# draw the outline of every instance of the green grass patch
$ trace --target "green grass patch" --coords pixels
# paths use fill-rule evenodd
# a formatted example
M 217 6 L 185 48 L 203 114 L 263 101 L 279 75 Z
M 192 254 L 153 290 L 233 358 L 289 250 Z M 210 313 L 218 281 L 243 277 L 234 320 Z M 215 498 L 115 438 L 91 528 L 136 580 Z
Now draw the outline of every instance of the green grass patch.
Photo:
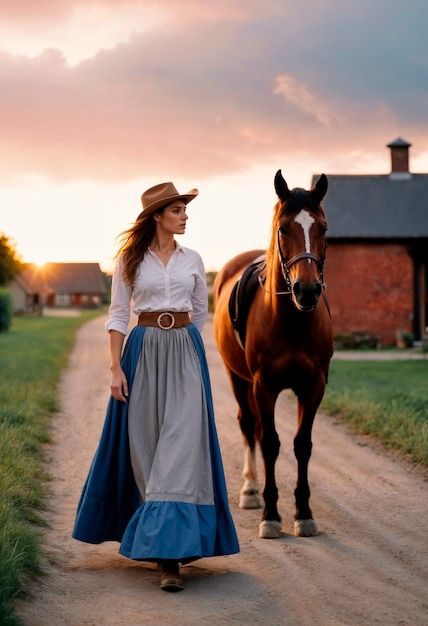
M 321 407 L 331 415 L 336 416 L 350 424 L 359 432 L 377 437 L 388 447 L 393 448 L 417 464 L 428 466 L 428 359 L 421 360 L 355 361 L 332 360 L 330 368 L 329 383 Z
M 58 385 L 63 370 L 68 363 L 69 355 L 74 344 L 76 332 L 81 325 L 102 312 L 98 311 L 84 311 L 79 317 L 15 317 L 9 332 L 0 333 L 0 566 L 0 624 L 19 624 L 13 615 L 13 600 L 24 592 L 29 580 L 41 574 L 43 514 L 49 477 L 43 471 L 43 444 L 49 441 L 51 418 L 58 409 Z

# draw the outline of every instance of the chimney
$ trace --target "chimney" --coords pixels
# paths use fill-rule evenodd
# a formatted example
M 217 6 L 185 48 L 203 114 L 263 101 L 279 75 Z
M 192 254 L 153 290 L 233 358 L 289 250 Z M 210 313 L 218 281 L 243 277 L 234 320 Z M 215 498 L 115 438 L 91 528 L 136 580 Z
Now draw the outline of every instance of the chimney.
M 402 180 L 411 178 L 411 175 L 409 171 L 409 149 L 411 145 L 400 137 L 386 146 L 390 148 L 391 154 L 391 169 L 390 178 Z

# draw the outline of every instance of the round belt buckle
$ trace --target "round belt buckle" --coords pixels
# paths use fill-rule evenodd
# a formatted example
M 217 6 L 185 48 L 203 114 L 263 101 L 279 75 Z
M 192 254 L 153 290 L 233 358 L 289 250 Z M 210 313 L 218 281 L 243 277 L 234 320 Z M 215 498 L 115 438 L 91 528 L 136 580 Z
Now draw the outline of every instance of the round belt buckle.
M 159 327 L 160 328 L 164 330 L 168 330 L 174 327 L 175 323 L 175 318 L 171 313 L 167 312 L 164 312 L 159 315 L 157 319 L 157 323 Z M 171 324 L 167 326 L 162 324 L 161 321 L 164 316 L 169 316 L 171 319 Z

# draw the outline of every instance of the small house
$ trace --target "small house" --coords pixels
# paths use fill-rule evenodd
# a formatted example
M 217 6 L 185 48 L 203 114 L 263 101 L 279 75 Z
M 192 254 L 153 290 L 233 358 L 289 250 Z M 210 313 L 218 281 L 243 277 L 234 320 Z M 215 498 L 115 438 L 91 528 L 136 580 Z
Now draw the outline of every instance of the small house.
M 72 263 L 48 263 L 41 266 L 34 264 L 28 264 L 20 274 L 16 276 L 6 288 L 11 291 L 15 312 L 35 312 L 40 311 L 45 307 L 60 307 L 91 308 L 100 306 L 107 296 L 106 275 L 102 272 L 98 263 L 76 262 Z

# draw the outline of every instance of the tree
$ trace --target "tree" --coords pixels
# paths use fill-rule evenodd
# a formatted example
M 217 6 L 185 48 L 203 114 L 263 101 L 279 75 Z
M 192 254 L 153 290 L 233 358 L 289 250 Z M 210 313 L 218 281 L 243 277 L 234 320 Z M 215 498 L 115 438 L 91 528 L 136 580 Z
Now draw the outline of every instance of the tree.
M 20 260 L 14 244 L 4 233 L 0 233 L 0 286 L 4 286 L 17 274 L 21 272 L 23 268 L 23 264 Z

